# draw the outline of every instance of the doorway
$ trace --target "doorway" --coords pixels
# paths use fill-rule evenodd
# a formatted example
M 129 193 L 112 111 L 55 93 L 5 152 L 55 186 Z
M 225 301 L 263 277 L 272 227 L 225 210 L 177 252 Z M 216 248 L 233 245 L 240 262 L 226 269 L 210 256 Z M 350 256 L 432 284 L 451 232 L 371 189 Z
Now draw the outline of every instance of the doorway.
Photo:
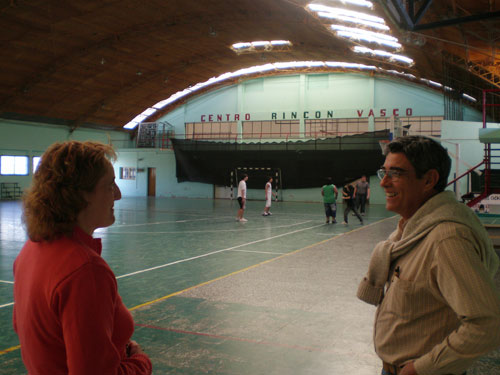
M 156 168 L 148 168 L 148 196 L 151 197 L 155 197 L 156 195 Z

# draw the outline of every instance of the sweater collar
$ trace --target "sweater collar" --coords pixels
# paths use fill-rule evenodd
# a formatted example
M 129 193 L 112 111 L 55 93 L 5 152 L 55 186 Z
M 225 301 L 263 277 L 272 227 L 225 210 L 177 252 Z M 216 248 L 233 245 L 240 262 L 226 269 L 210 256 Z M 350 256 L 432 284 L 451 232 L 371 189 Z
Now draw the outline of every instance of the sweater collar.
M 102 249 L 102 243 L 100 238 L 94 238 L 82 230 L 79 226 L 75 226 L 74 229 L 72 238 L 74 239 L 95 251 L 97 254 L 101 255 Z
M 416 211 L 412 217 L 405 221 L 401 219 L 398 227 L 403 233 L 404 238 L 412 237 L 413 235 L 421 233 L 429 227 L 433 227 L 438 224 L 444 222 L 456 222 L 471 227 L 479 222 L 476 216 L 471 209 L 462 204 L 458 204 L 453 191 L 443 191 L 433 196 L 429 199 Z

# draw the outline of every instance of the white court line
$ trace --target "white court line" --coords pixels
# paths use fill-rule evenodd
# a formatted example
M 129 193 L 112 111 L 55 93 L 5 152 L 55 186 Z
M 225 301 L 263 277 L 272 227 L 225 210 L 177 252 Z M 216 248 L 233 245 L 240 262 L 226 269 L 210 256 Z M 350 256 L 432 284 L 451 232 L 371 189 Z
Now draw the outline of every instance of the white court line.
M 242 250 L 232 250 L 230 251 L 239 252 L 256 253 L 264 254 L 279 255 L 287 254 L 288 253 L 276 252 L 270 252 L 260 251 Z
M 155 232 L 147 231 L 133 232 L 129 231 L 123 232 L 100 232 L 100 234 L 116 234 L 120 235 L 127 234 L 148 234 L 152 235 L 157 234 L 177 234 L 179 233 L 184 234 L 195 233 L 230 232 L 240 232 L 242 228 L 237 228 L 235 229 L 216 229 L 212 230 L 192 231 L 159 231 Z M 282 228 L 287 228 L 304 224 L 311 222 L 311 220 L 301 222 L 287 225 L 268 227 L 249 228 L 249 230 L 260 230 Z
M 205 257 L 219 253 L 236 249 L 242 247 L 270 240 L 292 234 L 319 227 L 325 225 L 323 224 L 313 226 L 274 236 L 254 241 L 239 245 L 224 249 L 218 250 L 204 254 L 176 261 L 142 270 L 137 271 L 127 274 L 116 277 L 118 279 L 158 269 L 185 262 Z
M 14 284 L 14 282 L 12 281 L 0 280 L 0 283 Z
M 116 224 L 109 228 L 124 227 L 142 226 L 149 225 L 156 225 L 174 223 L 181 223 L 190 222 L 203 221 L 221 219 L 228 219 L 229 217 L 230 216 L 225 216 L 223 217 L 212 217 L 200 219 L 188 219 L 180 220 L 168 221 L 154 222 L 148 223 L 150 222 L 135 224 Z M 98 229 L 96 232 L 99 231 Z
M 229 248 L 216 251 L 198 256 L 185 259 L 154 267 L 148 269 L 142 270 L 127 274 L 116 277 L 116 279 L 122 278 L 142 273 L 180 263 L 204 257 L 218 253 L 233 250 L 237 248 L 246 246 L 252 244 L 262 242 L 287 235 L 297 233 L 303 231 L 320 227 L 326 225 L 322 223 L 322 224 L 306 228 L 301 229 L 294 231 L 271 237 L 264 239 L 259 240 L 236 246 Z M 395 216 L 388 217 L 378 222 L 371 223 L 367 225 L 361 226 L 355 229 L 336 235 L 339 237 L 350 233 L 357 230 L 369 227 L 384 221 L 394 218 Z M 0 309 L 9 306 L 14 305 L 14 302 L 13 302 L 2 305 L 0 305 Z
M 185 262 L 205 257 L 219 253 L 232 250 L 257 243 L 263 242 L 277 238 L 315 228 L 325 225 L 323 224 L 310 227 L 304 228 L 274 236 L 250 242 L 232 247 L 207 253 L 201 255 L 172 262 L 162 265 L 153 267 L 146 269 L 133 272 L 128 274 L 117 276 L 116 279 L 124 278 L 138 274 L 147 272 L 158 269 Z M 2 305 L 0 305 L 0 309 L 14 304 L 13 302 Z

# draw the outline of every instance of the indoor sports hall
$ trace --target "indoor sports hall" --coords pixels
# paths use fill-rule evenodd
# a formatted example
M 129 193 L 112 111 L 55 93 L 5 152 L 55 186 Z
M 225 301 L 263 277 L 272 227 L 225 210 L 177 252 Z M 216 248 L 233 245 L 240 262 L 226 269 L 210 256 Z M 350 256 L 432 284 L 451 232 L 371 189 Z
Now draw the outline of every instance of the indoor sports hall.
M 370 205 L 362 227 L 354 216 L 348 225 L 325 225 L 321 204 L 288 202 L 274 204 L 271 217 L 262 217 L 262 201 L 249 201 L 246 224 L 234 221 L 237 202 L 228 200 L 150 198 L 123 198 L 115 204 L 116 224 L 94 234 L 103 239 L 103 255 L 116 274 L 120 293 L 127 307 L 132 310 L 135 322 L 135 338 L 151 357 L 155 374 L 379 374 L 380 363 L 372 348 L 372 328 L 375 309 L 355 298 L 357 286 L 365 272 L 374 243 L 386 238 L 396 225 L 398 219 L 381 205 Z M 25 374 L 17 338 L 11 327 L 12 303 L 12 263 L 26 238 L 20 218 L 21 202 L 1 201 L 0 206 L 0 239 L 2 248 L 0 274 L 0 331 L 2 374 Z M 500 354 L 498 350 L 481 359 L 469 374 L 496 374 Z M 496 283 L 500 288 L 500 278 L 497 273 Z
M 189 374 L 212 373 L 224 374 L 345 373 L 374 374 L 379 364 L 370 344 L 373 309 L 355 298 L 357 284 L 367 263 L 373 242 L 383 238 L 395 222 L 382 206 L 371 207 L 365 224 L 325 225 L 321 204 L 289 203 L 276 203 L 271 217 L 262 217 L 262 202 L 248 202 L 248 223 L 239 223 L 234 220 L 236 205 L 234 201 L 149 198 L 124 198 L 115 204 L 116 224 L 95 234 L 103 239 L 103 255 L 117 276 L 120 293 L 125 303 L 133 312 L 136 325 L 134 337 L 153 359 L 155 374 Z M 2 374 L 21 374 L 23 369 L 16 336 L 11 328 L 12 300 L 11 265 L 26 237 L 15 228 L 21 227 L 19 202 L 1 202 L 0 207 L 2 252 L 1 299 Z
M 399 136 L 420 135 L 434 139 L 446 148 L 452 164 L 446 189 L 478 215 L 500 255 L 500 95 L 498 2 L 465 0 L 443 1 L 290 0 L 72 1 L 62 4 L 53 0 L 13 0 L 1 5 L 0 114 L 0 375 L 26 375 L 19 339 L 13 328 L 14 292 L 13 264 L 27 239 L 22 202 L 46 150 L 56 142 L 89 141 L 111 145 L 116 153 L 112 169 L 122 197 L 114 203 L 115 224 L 95 231 L 94 236 L 102 239 L 102 257 L 116 276 L 119 294 L 134 320 L 134 337 L 151 359 L 154 374 L 292 375 L 379 375 L 383 364 L 374 349 L 375 307 L 356 298 L 357 287 L 366 273 L 374 247 L 396 229 L 400 216 L 386 209 L 386 195 L 378 176 L 384 178 L 385 146 Z M 500 375 L 500 348 L 480 358 L 466 375 Z M 323 188 L 335 184 L 336 223 L 325 223 Z M 362 215 L 344 215 L 342 192 L 361 188 L 356 203 Z M 246 179 L 246 204 L 242 214 L 238 200 L 239 186 Z M 500 275 L 497 271 L 494 284 L 500 291 Z

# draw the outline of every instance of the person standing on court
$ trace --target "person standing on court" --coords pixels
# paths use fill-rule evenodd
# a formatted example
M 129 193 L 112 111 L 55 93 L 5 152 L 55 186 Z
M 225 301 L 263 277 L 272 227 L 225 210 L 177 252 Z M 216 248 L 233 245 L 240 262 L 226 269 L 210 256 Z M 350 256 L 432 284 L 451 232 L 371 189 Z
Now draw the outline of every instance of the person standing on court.
M 273 214 L 270 211 L 271 204 L 272 198 L 275 195 L 272 191 L 272 186 L 273 178 L 268 176 L 268 180 L 265 186 L 265 206 L 264 211 L 262 215 L 265 216 L 269 216 Z
M 20 341 L 22 358 L 28 373 L 41 375 L 64 374 L 81 375 L 98 374 L 123 375 L 127 374 L 148 375 L 152 373 L 152 362 L 135 341 L 131 340 L 134 329 L 134 321 L 118 293 L 116 277 L 101 255 L 101 239 L 91 237 L 95 229 L 109 226 L 114 223 L 114 201 L 121 199 L 121 193 L 115 182 L 114 170 L 110 161 L 117 158 L 111 146 L 95 142 L 68 141 L 54 144 L 46 150 L 34 175 L 32 185 L 23 198 L 23 218 L 29 238 L 14 262 L 14 296 L 13 325 Z
M 247 190 L 246 181 L 248 180 L 248 176 L 247 174 L 243 174 L 242 178 L 239 183 L 238 187 L 237 198 L 240 207 L 238 211 L 236 220 L 240 222 L 247 222 L 247 219 L 243 218 L 245 207 L 246 209 L 246 200 Z
M 366 175 L 362 175 L 361 180 L 356 183 L 353 196 L 355 200 L 356 206 L 362 216 L 365 214 L 365 207 L 366 203 L 370 196 L 370 192 L 369 183 L 367 182 Z
M 363 220 L 357 210 L 353 200 L 354 188 L 351 184 L 346 184 L 343 188 L 342 193 L 342 197 L 346 205 L 345 209 L 344 210 L 344 220 L 342 224 L 348 224 L 348 213 L 352 210 L 353 212 L 357 217 L 360 221 L 360 224 L 363 224 Z
M 499 260 L 486 231 L 478 218 L 469 207 L 457 201 L 452 191 L 444 191 L 452 163 L 446 151 L 437 141 L 421 136 L 407 136 L 396 139 L 386 146 L 386 159 L 378 173 L 386 198 L 386 209 L 399 214 L 400 218 L 396 229 L 388 238 L 375 246 L 366 276 L 359 285 L 357 295 L 360 299 L 377 307 L 374 330 L 375 351 L 382 360 L 382 374 L 412 375 L 417 374 L 463 374 L 477 358 L 500 346 L 500 297 L 492 280 L 498 268 Z
M 323 197 L 324 206 L 326 218 L 326 224 L 329 224 L 331 219 L 332 224 L 336 223 L 336 200 L 338 195 L 338 191 L 337 187 L 333 183 L 331 177 L 327 177 L 327 183 L 323 186 L 321 190 L 321 194 Z

